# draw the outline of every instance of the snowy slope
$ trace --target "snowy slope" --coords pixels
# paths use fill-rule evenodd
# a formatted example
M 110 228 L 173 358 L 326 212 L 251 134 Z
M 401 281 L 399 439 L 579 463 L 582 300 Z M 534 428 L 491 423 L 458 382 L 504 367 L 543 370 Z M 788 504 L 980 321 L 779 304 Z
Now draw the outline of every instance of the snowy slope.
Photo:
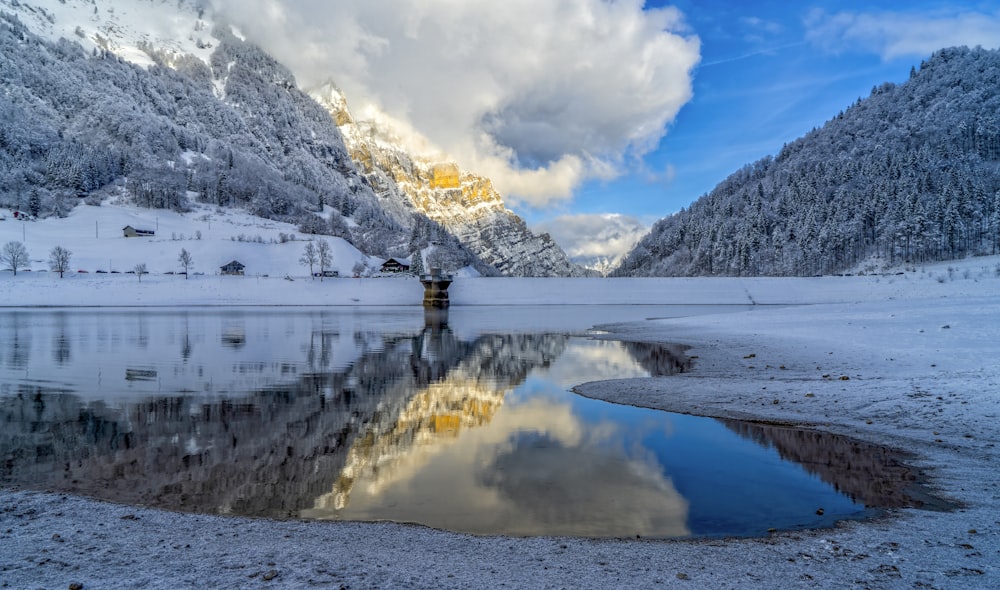
M 212 35 L 211 11 L 205 11 L 205 3 L 197 0 L 30 0 L 0 0 L 0 8 L 7 12 L 14 12 L 34 32 L 54 42 L 64 38 L 77 41 L 89 51 L 96 48 L 105 49 L 130 62 L 145 66 L 155 63 L 141 47 L 147 46 L 178 55 L 194 55 L 207 64 L 217 40 Z
M 322 204 L 331 205 L 313 231 L 344 236 L 366 253 L 398 257 L 412 255 L 414 230 L 424 215 L 447 227 L 433 236 L 450 270 L 470 265 L 487 274 L 574 276 L 581 273 L 550 238 L 532 234 L 522 220 L 505 207 L 487 179 L 463 174 L 463 185 L 436 189 L 426 184 L 436 164 L 412 157 L 386 137 L 362 146 L 334 107 L 328 114 L 296 87 L 292 73 L 247 41 L 236 28 L 217 27 L 209 3 L 190 0 L 31 0 L 0 0 L 0 10 L 19 19 L 8 35 L 8 56 L 0 68 L 13 72 L 0 88 L 12 101 L 0 104 L 0 133 L 17 140 L 0 149 L 0 158 L 13 164 L 0 167 L 0 205 L 24 210 L 30 194 L 41 217 L 63 214 L 78 198 L 99 193 L 107 184 L 118 182 L 137 199 L 161 208 L 176 208 L 173 197 L 184 184 L 203 202 L 250 211 L 263 218 L 300 221 Z M 51 42 L 52 46 L 24 42 L 23 28 Z M 354 139 L 349 154 L 334 119 Z M 346 114 L 346 102 L 339 93 L 328 93 L 327 99 L 341 101 Z M 42 176 L 23 170 L 30 166 L 46 170 Z M 71 44 L 79 43 L 86 53 L 77 52 Z M 422 248 L 431 238 L 421 235 Z M 180 152 L 190 154 L 181 164 Z
M 326 236 L 302 236 L 294 225 L 267 220 L 234 210 L 194 205 L 194 212 L 182 214 L 165 210 L 106 204 L 99 207 L 82 204 L 72 210 L 66 218 L 54 218 L 37 221 L 19 221 L 8 211 L 0 210 L 0 245 L 13 241 L 25 244 L 31 260 L 27 268 L 34 272 L 49 271 L 49 254 L 54 247 L 61 246 L 71 251 L 70 267 L 74 274 L 109 272 L 108 280 L 115 278 L 110 272 L 124 273 L 143 263 L 152 275 L 182 272 L 178 259 L 182 248 L 190 253 L 194 262 L 190 273 L 217 274 L 221 266 L 233 260 L 243 263 L 249 276 L 266 275 L 282 277 L 287 274 L 304 277 L 309 275 L 308 266 L 298 263 L 308 239 L 325 239 L 331 246 L 333 265 L 329 268 L 349 277 L 356 262 L 375 265 L 376 261 L 367 257 L 343 239 Z M 125 226 L 155 231 L 154 236 L 126 238 L 123 231 Z

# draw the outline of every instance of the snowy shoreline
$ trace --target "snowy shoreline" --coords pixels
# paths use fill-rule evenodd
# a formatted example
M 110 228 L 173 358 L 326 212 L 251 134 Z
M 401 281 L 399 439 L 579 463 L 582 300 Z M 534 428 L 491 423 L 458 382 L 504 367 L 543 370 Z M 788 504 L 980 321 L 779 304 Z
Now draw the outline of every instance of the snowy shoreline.
M 870 277 L 830 279 L 667 279 L 634 282 L 629 298 L 660 303 L 732 301 L 747 304 L 747 290 L 758 303 L 780 301 L 813 304 L 777 310 L 760 304 L 750 311 L 599 326 L 609 338 L 684 343 L 697 358 L 694 372 L 678 376 L 580 384 L 577 393 L 610 401 L 692 414 L 794 423 L 883 444 L 907 452 L 938 493 L 963 507 L 951 513 L 901 509 L 875 520 L 843 523 L 831 530 L 781 532 L 761 539 L 652 540 L 475 537 L 404 525 L 256 520 L 242 518 L 182 514 L 99 502 L 66 495 L 0 490 L 0 587 L 62 587 L 81 582 L 84 588 L 147 587 L 467 587 L 658 587 L 671 584 L 686 588 L 755 587 L 839 588 L 848 585 L 882 588 L 979 588 L 1000 586 L 1000 529 L 996 509 L 1000 488 L 997 471 L 1000 405 L 1000 280 L 985 274 L 940 281 L 944 268 L 892 281 Z M 482 284 L 498 302 L 518 304 L 529 286 L 537 302 L 570 303 L 589 294 L 567 293 L 560 280 L 476 279 L 455 291 L 456 306 Z M 596 279 L 589 284 L 591 302 L 621 295 L 613 281 Z M 410 296 L 408 281 L 358 281 L 358 285 L 394 285 L 384 300 Z M 0 280 L 0 301 L 8 305 L 15 289 Z M 997 259 L 975 259 L 970 264 L 994 264 Z

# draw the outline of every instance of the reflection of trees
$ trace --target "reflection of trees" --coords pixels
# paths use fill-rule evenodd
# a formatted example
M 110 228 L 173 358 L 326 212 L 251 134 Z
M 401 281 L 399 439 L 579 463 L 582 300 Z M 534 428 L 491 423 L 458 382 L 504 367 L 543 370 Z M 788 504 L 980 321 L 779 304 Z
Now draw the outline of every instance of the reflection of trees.
M 147 348 L 149 341 L 149 328 L 146 314 L 144 312 L 140 312 L 135 315 L 136 320 L 135 325 L 135 332 L 132 336 L 131 342 L 132 340 L 137 348 Z
M 623 346 L 637 362 L 653 376 L 664 376 L 687 372 L 691 366 L 691 361 L 685 354 L 686 346 L 669 344 L 665 345 L 640 342 L 622 342 Z
M 64 365 L 68 363 L 71 357 L 70 342 L 66 332 L 67 326 L 66 327 L 67 320 L 65 312 L 61 312 L 56 314 L 59 332 L 55 339 L 53 350 L 53 360 L 60 365 Z
M 181 356 L 184 361 L 186 361 L 190 359 L 192 352 L 192 344 L 190 336 L 190 331 L 189 318 L 187 314 L 184 314 L 184 322 L 183 333 L 181 337 Z
M 380 349 L 367 351 L 352 366 L 340 371 L 310 372 L 287 384 L 254 391 L 240 398 L 206 400 L 195 396 L 156 397 L 114 408 L 100 402 L 84 403 L 74 395 L 23 385 L 0 401 L 0 478 L 4 482 L 77 492 L 114 500 L 187 510 L 291 517 L 332 488 L 346 462 L 349 448 L 365 438 L 377 439 L 381 433 L 395 432 L 391 438 L 404 445 L 429 425 L 442 429 L 449 420 L 420 419 L 412 422 L 412 401 L 427 392 L 429 386 L 459 371 L 469 379 L 491 380 L 492 386 L 521 382 L 533 366 L 552 362 L 565 344 L 566 336 L 484 336 L 472 342 L 459 341 L 448 329 L 428 328 L 417 333 L 385 339 Z M 466 413 L 492 415 L 480 404 L 451 400 L 433 410 L 440 416 Z
M 854 500 L 872 508 L 919 507 L 930 499 L 915 490 L 916 473 L 899 462 L 899 454 L 889 449 L 828 433 L 731 420 L 719 420 L 728 428 L 742 436 L 768 448 L 774 448 L 782 458 L 797 463 Z
M 5 364 L 8 369 L 21 370 L 27 368 L 31 341 L 32 326 L 24 312 L 0 313 L 0 327 L 8 336 L 10 343 L 4 352 L 6 359 Z
M 241 319 L 236 320 L 229 320 L 224 324 L 221 336 L 221 342 L 224 346 L 238 349 L 244 346 L 246 342 L 246 329 L 245 322 Z

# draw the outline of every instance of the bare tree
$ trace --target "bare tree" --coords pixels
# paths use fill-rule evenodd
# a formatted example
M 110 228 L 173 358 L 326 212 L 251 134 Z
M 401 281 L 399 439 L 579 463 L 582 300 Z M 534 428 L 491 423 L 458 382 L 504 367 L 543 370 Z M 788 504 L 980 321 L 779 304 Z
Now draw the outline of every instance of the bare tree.
M 307 265 L 309 266 L 309 273 L 312 278 L 314 265 L 318 262 L 317 251 L 312 241 L 308 241 L 302 255 L 299 260 L 300 264 Z
M 64 272 L 68 271 L 70 263 L 71 253 L 69 250 L 60 246 L 56 246 L 51 250 L 49 262 L 50 269 L 54 272 L 58 272 L 61 278 L 63 278 Z
M 147 273 L 147 268 L 145 263 L 141 263 L 134 266 L 133 270 L 138 277 L 140 283 L 142 275 Z
M 193 264 L 193 259 L 190 253 L 186 249 L 182 248 L 179 256 L 178 261 L 184 270 L 185 279 L 189 278 L 188 277 L 188 272 L 190 268 Z
M 29 264 L 29 256 L 27 251 L 22 242 L 11 241 L 5 244 L 0 254 L 0 263 L 6 263 L 16 276 L 18 269 L 23 268 Z
M 323 239 L 319 239 L 317 246 L 317 256 L 319 261 L 321 281 L 326 270 L 332 263 L 332 252 L 329 243 Z

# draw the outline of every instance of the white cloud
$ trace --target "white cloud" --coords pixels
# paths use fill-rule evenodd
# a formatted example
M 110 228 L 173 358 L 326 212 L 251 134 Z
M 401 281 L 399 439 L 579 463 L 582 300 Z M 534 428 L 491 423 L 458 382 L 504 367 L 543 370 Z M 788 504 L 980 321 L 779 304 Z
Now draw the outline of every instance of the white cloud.
M 688 32 L 680 13 L 672 8 L 643 10 L 643 0 L 508 0 L 500 2 L 365 0 L 213 0 L 214 5 L 253 40 L 291 68 L 305 88 L 331 80 L 343 89 L 355 111 L 372 106 L 418 131 L 469 169 L 489 175 L 505 194 L 538 207 L 569 196 L 584 178 L 615 176 L 630 158 L 653 150 L 682 106 L 692 97 L 691 73 L 699 58 L 699 39 Z
M 783 24 L 773 21 L 767 20 L 753 16 L 740 18 L 739 21 L 748 31 L 745 35 L 747 40 L 754 41 L 758 41 L 782 33 L 784 29 Z
M 649 226 L 642 223 L 639 219 L 625 215 L 604 213 L 606 214 L 586 214 L 562 215 L 549 222 L 537 224 L 532 229 L 538 232 L 547 232 L 564 250 L 571 259 L 585 265 L 602 260 L 614 264 L 637 243 L 639 239 L 649 231 Z
M 809 41 L 829 51 L 862 50 L 876 53 L 886 60 L 909 56 L 926 56 L 941 48 L 966 45 L 972 47 L 979 45 L 991 49 L 1000 46 L 1000 11 L 984 12 L 965 10 L 922 12 L 839 12 L 834 15 L 821 10 L 813 10 L 806 19 L 807 37 Z

